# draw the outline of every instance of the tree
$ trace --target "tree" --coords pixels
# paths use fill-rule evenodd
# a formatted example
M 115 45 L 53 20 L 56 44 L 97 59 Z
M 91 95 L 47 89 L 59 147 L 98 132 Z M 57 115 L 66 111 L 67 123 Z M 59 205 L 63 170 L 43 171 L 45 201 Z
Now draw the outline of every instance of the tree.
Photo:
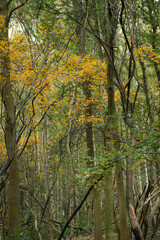
M 9 178 L 8 201 L 8 219 L 9 239 L 16 239 L 19 234 L 20 229 L 19 228 L 19 171 L 18 160 L 16 152 L 16 122 L 15 107 L 13 99 L 12 84 L 10 78 L 10 63 L 9 54 L 8 31 L 9 18 L 8 11 L 8 1 L 0 1 L 0 8 L 1 28 L 0 32 L 1 58 L 0 57 L 1 63 L 1 95 L 5 110 L 5 141 L 7 152 L 8 159 L 7 160 L 8 165 L 10 165 L 9 170 Z

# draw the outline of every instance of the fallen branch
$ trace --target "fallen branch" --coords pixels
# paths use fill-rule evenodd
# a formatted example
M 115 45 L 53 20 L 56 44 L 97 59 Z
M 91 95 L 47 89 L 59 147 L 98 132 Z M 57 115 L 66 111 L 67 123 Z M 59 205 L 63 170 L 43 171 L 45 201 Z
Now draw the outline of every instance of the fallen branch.
M 135 240 L 144 240 L 143 234 L 139 225 L 135 212 L 134 208 L 131 203 L 130 205 L 129 203 L 129 216 L 132 228 L 133 234 L 134 232 Z

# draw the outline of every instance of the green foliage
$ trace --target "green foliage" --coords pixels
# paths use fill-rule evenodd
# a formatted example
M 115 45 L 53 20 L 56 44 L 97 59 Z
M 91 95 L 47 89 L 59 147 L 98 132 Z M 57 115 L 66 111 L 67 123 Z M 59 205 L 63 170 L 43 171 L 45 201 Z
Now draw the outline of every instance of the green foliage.
M 93 167 L 89 167 L 84 171 L 78 171 L 77 178 L 82 184 L 96 184 L 103 179 L 103 178 L 108 172 L 109 168 L 119 164 L 120 162 L 124 157 L 121 151 L 116 151 L 114 150 L 107 153 L 106 152 L 104 157 L 100 155 L 96 158 L 93 159 L 88 157 L 86 159 L 90 161 L 94 161 L 95 165 Z

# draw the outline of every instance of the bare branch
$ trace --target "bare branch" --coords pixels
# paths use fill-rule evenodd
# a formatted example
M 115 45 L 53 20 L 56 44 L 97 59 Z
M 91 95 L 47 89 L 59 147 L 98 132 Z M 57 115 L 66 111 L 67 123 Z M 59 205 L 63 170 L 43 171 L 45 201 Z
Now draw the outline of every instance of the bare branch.
M 136 240 L 144 240 L 143 234 L 138 222 L 135 212 L 134 208 L 130 203 L 129 206 L 129 213 L 130 221 L 132 226 L 132 230 L 134 234 Z
M 135 25 L 136 18 L 135 13 L 133 10 L 131 11 L 133 15 L 133 20 L 131 34 L 131 45 L 129 42 L 125 29 L 123 19 L 123 13 L 125 6 L 124 2 L 125 1 L 121 0 L 122 6 L 120 16 L 120 23 L 123 34 L 127 45 L 130 53 L 131 59 L 133 62 L 133 66 L 132 71 L 129 77 L 129 79 L 125 86 L 125 90 L 127 86 L 128 86 L 132 79 L 134 75 L 135 69 L 136 66 L 134 57 L 133 52 L 133 47 L 134 41 L 133 36 Z
M 18 9 L 25 5 L 28 1 L 29 0 L 25 0 L 25 1 L 16 7 L 12 9 L 11 10 L 8 17 L 8 23 L 10 19 L 13 12 Z M 13 0 L 10 0 L 9 3 L 12 1 Z
M 7 4 L 8 5 L 14 0 L 9 0 Z

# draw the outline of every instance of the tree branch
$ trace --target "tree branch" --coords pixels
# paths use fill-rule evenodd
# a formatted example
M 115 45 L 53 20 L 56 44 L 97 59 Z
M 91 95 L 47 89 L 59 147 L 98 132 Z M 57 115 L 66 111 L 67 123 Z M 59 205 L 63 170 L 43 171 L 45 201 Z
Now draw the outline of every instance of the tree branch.
M 25 0 L 25 1 L 16 7 L 12 9 L 11 10 L 8 17 L 8 23 L 10 19 L 13 12 L 23 6 L 29 1 L 27 0 Z M 12 0 L 10 0 L 8 3 L 8 4 L 12 2 Z
M 14 0 L 9 0 L 7 4 L 8 5 Z

